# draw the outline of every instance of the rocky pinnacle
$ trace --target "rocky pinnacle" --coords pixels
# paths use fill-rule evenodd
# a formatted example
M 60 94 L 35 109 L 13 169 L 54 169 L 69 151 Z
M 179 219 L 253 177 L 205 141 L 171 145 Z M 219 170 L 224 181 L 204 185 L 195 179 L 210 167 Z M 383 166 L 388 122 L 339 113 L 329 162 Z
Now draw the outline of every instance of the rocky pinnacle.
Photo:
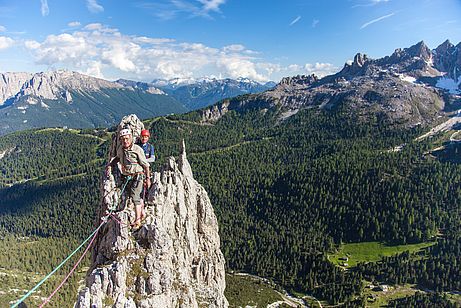
M 183 140 L 178 160 L 170 156 L 158 172 L 153 172 L 152 186 L 147 193 L 145 200 L 147 218 L 141 229 L 133 231 L 129 225 L 134 221 L 134 211 L 131 202 L 118 197 L 117 187 L 121 187 L 116 174 L 103 179 L 101 192 L 102 198 L 99 216 L 104 216 L 105 211 L 114 204 L 118 205 L 115 215 L 117 219 L 112 218 L 102 227 L 93 250 L 93 261 L 86 278 L 86 285 L 79 293 L 75 307 L 211 307 L 228 307 L 228 303 L 224 295 L 225 283 L 225 261 L 221 251 L 217 220 L 207 192 L 193 177 L 192 170 L 186 156 L 185 145 Z M 122 120 L 123 126 L 129 125 L 135 130 L 141 129 L 144 125 L 133 115 Z

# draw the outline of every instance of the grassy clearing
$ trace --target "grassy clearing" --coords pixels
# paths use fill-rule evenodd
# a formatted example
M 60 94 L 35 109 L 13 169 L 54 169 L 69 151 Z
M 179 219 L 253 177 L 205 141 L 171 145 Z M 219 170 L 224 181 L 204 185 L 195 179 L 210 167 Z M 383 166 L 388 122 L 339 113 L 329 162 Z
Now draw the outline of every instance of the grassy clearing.
M 436 243 L 434 242 L 429 242 L 414 244 L 401 245 L 389 246 L 379 242 L 364 242 L 360 243 L 350 243 L 342 245 L 337 253 L 328 256 L 328 258 L 333 264 L 348 268 L 356 266 L 360 262 L 374 262 L 379 261 L 382 257 L 395 255 L 406 251 L 415 252 L 433 245 Z
M 452 302 L 460 307 L 461 307 L 461 294 L 452 294 L 448 293 L 446 294 L 448 299 Z
M 388 291 L 385 292 L 381 291 L 374 291 L 366 287 L 363 294 L 367 300 L 366 303 L 366 307 L 384 307 L 392 300 L 409 296 L 414 295 L 417 291 L 421 292 L 421 290 L 416 289 L 415 285 L 407 284 L 406 285 L 390 286 Z M 371 284 L 367 281 L 367 285 Z
M 275 291 L 273 286 L 257 278 L 249 276 L 245 276 L 230 274 L 226 274 L 226 286 L 225 295 L 229 302 L 229 307 L 233 308 L 250 306 L 255 307 L 267 307 L 268 304 L 278 301 L 282 301 L 282 297 Z

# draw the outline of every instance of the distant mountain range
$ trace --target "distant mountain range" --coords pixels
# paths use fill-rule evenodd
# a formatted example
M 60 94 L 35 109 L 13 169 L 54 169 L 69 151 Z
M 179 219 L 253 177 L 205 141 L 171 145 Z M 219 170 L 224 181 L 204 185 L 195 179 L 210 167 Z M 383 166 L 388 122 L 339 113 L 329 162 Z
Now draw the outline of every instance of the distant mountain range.
M 247 78 L 229 79 L 204 78 L 196 79 L 192 78 L 184 79 L 180 78 L 170 79 L 171 80 L 156 79 L 152 81 L 153 86 L 158 87 L 185 105 L 190 110 L 199 109 L 213 104 L 223 99 L 245 94 L 259 93 L 274 87 L 277 83 L 270 81 L 263 84 Z
M 135 82 L 112 82 L 69 71 L 54 71 L 33 74 L 25 73 L 8 73 L 0 74 L 0 134 L 37 127 L 45 127 L 64 126 L 81 128 L 107 126 L 115 125 L 125 114 L 135 113 L 143 119 L 173 113 L 180 113 L 188 111 L 183 105 L 159 89 L 151 88 L 144 88 Z
M 295 114 L 299 109 L 317 106 L 324 109 L 333 109 L 339 106 L 348 108 L 365 120 L 371 117 L 390 123 L 402 123 L 408 126 L 414 126 L 431 122 L 442 111 L 453 111 L 460 108 L 461 80 L 461 43 L 455 46 L 447 40 L 432 51 L 422 41 L 408 48 L 395 50 L 394 54 L 378 59 L 371 59 L 365 55 L 358 53 L 352 62 L 346 64 L 340 72 L 320 79 L 314 75 L 286 77 L 278 84 L 271 82 L 263 84 L 246 78 L 232 79 L 218 79 L 214 78 L 154 80 L 150 83 L 122 79 L 112 82 L 84 75 L 76 72 L 60 71 L 42 73 L 0 73 L 0 134 L 36 127 L 65 126 L 82 128 L 114 125 L 126 114 L 135 113 L 143 119 L 173 113 L 180 113 L 206 107 L 223 99 L 221 107 L 215 106 L 204 114 L 212 120 L 217 116 L 216 108 L 224 110 L 250 105 L 252 101 L 260 105 L 278 105 L 282 107 L 282 118 Z M 231 106 L 226 99 L 248 94 L 258 94 L 231 101 Z
M 341 109 L 356 116 L 359 121 L 374 121 L 389 125 L 397 125 L 411 127 L 432 123 L 440 115 L 448 115 L 461 108 L 461 43 L 456 46 L 447 41 L 431 51 L 422 41 L 406 49 L 398 49 L 390 56 L 374 60 L 359 52 L 352 62 L 346 64 L 340 72 L 320 79 L 316 75 L 286 77 L 272 89 L 259 94 L 239 99 L 230 99 L 203 111 L 203 121 L 215 121 L 228 111 L 249 108 L 278 108 L 281 120 L 291 116 L 302 109 L 316 107 L 327 110 Z
M 276 84 L 274 83 L 261 84 L 248 79 L 187 79 L 157 80 L 151 83 L 120 79 L 114 82 L 88 76 L 80 73 L 67 71 L 52 71 L 32 74 L 20 72 L 0 74 L 0 134 L 37 127 L 45 127 L 64 126 L 82 128 L 115 125 L 125 114 L 134 113 L 143 119 L 173 113 L 181 113 L 210 105 L 224 98 L 232 97 L 243 94 L 263 92 Z

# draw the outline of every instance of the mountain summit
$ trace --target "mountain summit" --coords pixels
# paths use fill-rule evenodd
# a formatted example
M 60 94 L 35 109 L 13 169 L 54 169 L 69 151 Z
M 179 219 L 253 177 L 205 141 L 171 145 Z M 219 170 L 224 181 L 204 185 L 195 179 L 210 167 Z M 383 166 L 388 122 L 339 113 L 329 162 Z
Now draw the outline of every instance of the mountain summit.
M 41 127 L 59 127 L 66 126 L 74 128 L 84 128 L 116 125 L 127 112 L 136 113 L 145 118 L 168 114 L 185 112 L 186 108 L 180 103 L 153 85 L 125 80 L 113 82 L 70 71 L 60 70 L 61 71 L 42 72 L 33 74 L 23 73 L 5 73 L 0 75 L 0 135 L 13 131 Z
M 447 115 L 460 108 L 458 100 L 461 93 L 461 63 L 459 49 L 447 41 L 432 51 L 422 41 L 408 48 L 398 49 L 391 55 L 378 59 L 372 59 L 361 53 L 356 54 L 353 61 L 346 63 L 340 72 L 320 79 L 316 75 L 287 77 L 273 88 L 262 93 L 244 97 L 226 100 L 219 104 L 202 111 L 203 122 L 215 121 L 228 111 L 252 108 L 275 109 L 282 120 L 305 108 L 317 108 L 327 110 L 339 110 L 352 116 L 360 121 L 410 127 L 432 123 L 437 117 Z
M 225 282 L 224 258 L 220 248 L 220 240 L 218 232 L 218 223 L 206 191 L 194 178 L 186 154 L 184 143 L 178 160 L 170 156 L 159 172 L 154 172 L 152 186 L 145 199 L 147 219 L 144 225 L 137 231 L 131 231 L 130 224 L 134 219 L 134 211 L 130 202 L 124 207 L 124 200 L 119 205 L 118 190 L 121 184 L 111 175 L 103 180 L 102 201 L 99 218 L 106 215 L 106 210 L 115 204 L 119 206 L 117 210 L 100 231 L 93 253 L 93 262 L 86 278 L 86 286 L 80 293 L 75 307 L 102 307 L 106 306 L 132 308 L 141 307 L 228 307 L 228 302 L 224 296 Z M 138 136 L 143 124 L 133 115 L 122 120 L 123 126 L 129 125 Z M 118 141 L 115 133 L 111 149 L 115 149 Z

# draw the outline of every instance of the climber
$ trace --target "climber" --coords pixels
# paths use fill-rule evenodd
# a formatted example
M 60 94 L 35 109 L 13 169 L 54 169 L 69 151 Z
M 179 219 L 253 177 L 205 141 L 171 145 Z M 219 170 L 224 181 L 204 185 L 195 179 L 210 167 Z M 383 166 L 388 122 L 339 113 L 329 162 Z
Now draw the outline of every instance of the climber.
M 140 143 L 136 143 L 143 149 L 148 162 L 151 163 L 155 161 L 155 153 L 154 146 L 148 142 L 150 135 L 150 134 L 149 130 L 145 129 L 141 131 Z
M 149 164 L 141 147 L 133 143 L 133 137 L 130 129 L 122 129 L 119 134 L 121 144 L 117 149 L 116 157 L 111 158 L 106 168 L 106 173 L 109 177 L 113 166 L 120 162 L 121 166 L 122 180 L 125 181 L 129 177 L 131 177 L 125 189 L 135 205 L 136 218 L 132 228 L 136 230 L 140 228 L 145 217 L 144 208 L 144 203 L 142 198 L 143 194 L 143 187 L 148 190 L 151 185 Z

